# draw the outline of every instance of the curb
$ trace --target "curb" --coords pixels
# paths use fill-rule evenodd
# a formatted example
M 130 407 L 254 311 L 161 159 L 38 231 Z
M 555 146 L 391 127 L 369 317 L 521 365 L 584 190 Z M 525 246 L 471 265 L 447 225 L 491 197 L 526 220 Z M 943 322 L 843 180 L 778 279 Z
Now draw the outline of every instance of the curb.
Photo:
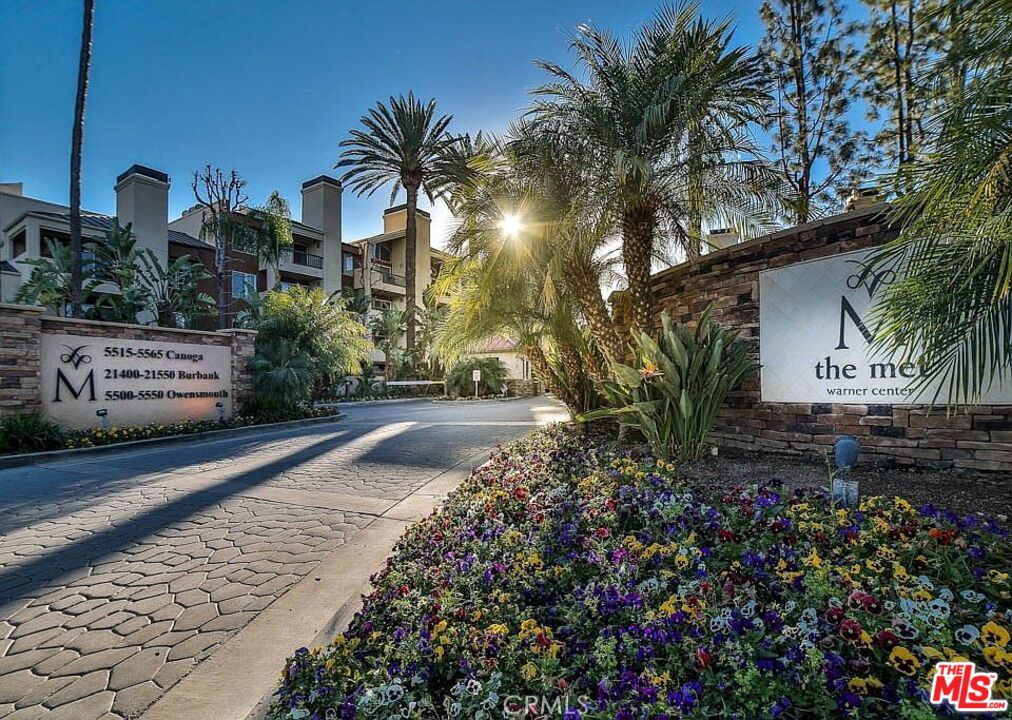
M 363 605 L 364 599 L 374 590 L 370 577 L 362 581 L 337 608 L 333 609 L 331 615 L 306 646 L 311 648 L 326 647 L 333 636 L 345 630 Z M 405 499 L 422 494 L 425 488 L 467 463 L 470 467 L 460 480 L 454 483 L 454 489 L 491 462 L 490 449 L 480 451 L 433 477 L 428 482 Z M 277 687 L 277 682 L 261 697 L 245 717 L 245 720 L 266 720 L 269 707 Z M 420 519 L 410 520 L 389 518 L 389 510 L 378 520 L 399 523 L 402 529 L 396 540 L 386 551 L 386 559 L 393 553 L 393 548 L 400 540 L 406 530 Z M 445 496 L 435 503 L 433 510 L 444 505 Z M 484 458 L 479 464 L 473 464 L 474 460 Z M 377 572 L 383 565 L 382 561 L 376 567 Z M 327 563 L 325 558 L 320 565 Z M 292 647 L 289 652 L 295 651 Z
M 130 441 L 86 448 L 77 448 L 0 456 L 0 469 L 42 464 L 52 461 L 131 450 L 144 449 L 198 440 L 210 440 L 248 433 L 295 428 L 335 422 L 345 417 L 344 413 L 339 412 L 330 416 L 239 427 Z
M 359 406 L 381 404 L 403 403 L 429 401 L 433 401 L 432 398 L 419 397 L 417 398 L 391 398 L 375 400 L 343 401 L 324 403 L 319 403 L 316 405 L 324 407 Z

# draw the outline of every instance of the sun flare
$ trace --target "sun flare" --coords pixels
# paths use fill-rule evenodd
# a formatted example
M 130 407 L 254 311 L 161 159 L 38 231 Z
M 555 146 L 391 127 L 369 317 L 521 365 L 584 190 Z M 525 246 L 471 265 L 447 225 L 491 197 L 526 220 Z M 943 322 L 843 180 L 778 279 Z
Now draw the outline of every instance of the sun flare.
M 523 229 L 523 223 L 520 217 L 514 213 L 505 213 L 499 224 L 500 229 L 507 238 L 515 238 Z

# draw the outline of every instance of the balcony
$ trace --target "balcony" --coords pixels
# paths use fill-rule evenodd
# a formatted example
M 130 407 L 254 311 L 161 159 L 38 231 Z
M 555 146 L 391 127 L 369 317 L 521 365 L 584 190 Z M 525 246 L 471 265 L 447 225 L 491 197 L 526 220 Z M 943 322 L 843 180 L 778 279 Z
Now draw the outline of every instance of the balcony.
M 321 280 L 324 275 L 324 257 L 299 249 L 294 249 L 285 253 L 278 268 L 285 278 L 298 281 L 313 280 Z
M 318 255 L 312 254 L 306 251 L 294 250 L 292 253 L 292 264 L 322 270 L 323 268 L 323 257 Z
M 383 265 L 374 262 L 372 266 L 372 284 L 379 287 L 378 289 L 392 289 L 396 292 L 402 292 L 406 285 L 406 280 L 404 276 L 394 274 L 388 266 Z M 382 286 L 388 286 L 384 288 Z

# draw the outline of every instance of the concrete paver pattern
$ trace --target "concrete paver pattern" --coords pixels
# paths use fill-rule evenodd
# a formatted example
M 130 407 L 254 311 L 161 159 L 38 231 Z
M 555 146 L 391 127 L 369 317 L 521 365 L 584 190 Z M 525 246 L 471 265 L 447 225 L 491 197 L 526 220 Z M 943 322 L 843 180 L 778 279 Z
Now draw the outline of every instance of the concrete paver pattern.
M 357 533 L 435 477 L 462 463 L 479 462 L 491 446 L 524 435 L 535 425 L 564 417 L 558 408 L 544 399 L 504 402 L 472 403 L 417 402 L 347 406 L 347 418 L 337 423 L 54 462 L 47 465 L 0 470 L 0 718 L 89 720 L 136 717 Z

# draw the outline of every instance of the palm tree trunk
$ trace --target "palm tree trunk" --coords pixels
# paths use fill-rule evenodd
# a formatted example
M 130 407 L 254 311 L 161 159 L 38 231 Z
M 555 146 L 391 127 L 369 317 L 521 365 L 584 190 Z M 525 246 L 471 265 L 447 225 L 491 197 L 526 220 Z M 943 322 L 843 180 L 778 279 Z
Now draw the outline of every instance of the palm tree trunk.
M 415 343 L 417 304 L 416 300 L 417 248 L 417 222 L 416 213 L 417 209 L 418 187 L 406 186 L 407 203 L 406 214 L 405 272 L 406 278 L 406 308 L 407 312 L 406 343 L 408 352 L 414 349 Z
M 570 278 L 573 289 L 591 332 L 607 362 L 612 363 L 622 362 L 624 358 L 624 345 L 611 317 L 610 313 L 601 294 L 599 278 L 593 271 L 579 264 L 575 264 Z
M 689 259 L 698 257 L 702 251 L 702 221 L 703 193 L 703 160 L 698 129 L 691 129 L 689 135 L 688 147 L 689 151 L 688 166 L 688 198 L 687 221 L 688 238 L 686 245 L 686 254 Z
M 522 350 L 530 363 L 533 372 L 545 385 L 548 391 L 568 405 L 568 392 L 551 368 L 540 346 L 534 345 L 527 345 Z
M 656 228 L 656 210 L 651 204 L 645 203 L 627 209 L 623 215 L 622 224 L 623 241 L 622 251 L 630 301 L 630 310 L 631 330 L 649 331 L 653 324 L 653 293 L 650 279 L 654 233 Z
M 227 323 L 226 290 L 227 275 L 226 271 L 229 248 L 226 237 L 216 239 L 217 245 L 216 249 L 215 266 L 217 281 L 217 300 L 218 330 L 226 329 Z
M 84 9 L 75 106 L 74 124 L 72 130 L 72 146 L 70 164 L 70 241 L 71 262 L 70 266 L 72 315 L 77 318 L 82 314 L 83 293 L 82 242 L 81 219 L 81 168 L 85 109 L 91 57 L 94 0 L 84 0 Z

